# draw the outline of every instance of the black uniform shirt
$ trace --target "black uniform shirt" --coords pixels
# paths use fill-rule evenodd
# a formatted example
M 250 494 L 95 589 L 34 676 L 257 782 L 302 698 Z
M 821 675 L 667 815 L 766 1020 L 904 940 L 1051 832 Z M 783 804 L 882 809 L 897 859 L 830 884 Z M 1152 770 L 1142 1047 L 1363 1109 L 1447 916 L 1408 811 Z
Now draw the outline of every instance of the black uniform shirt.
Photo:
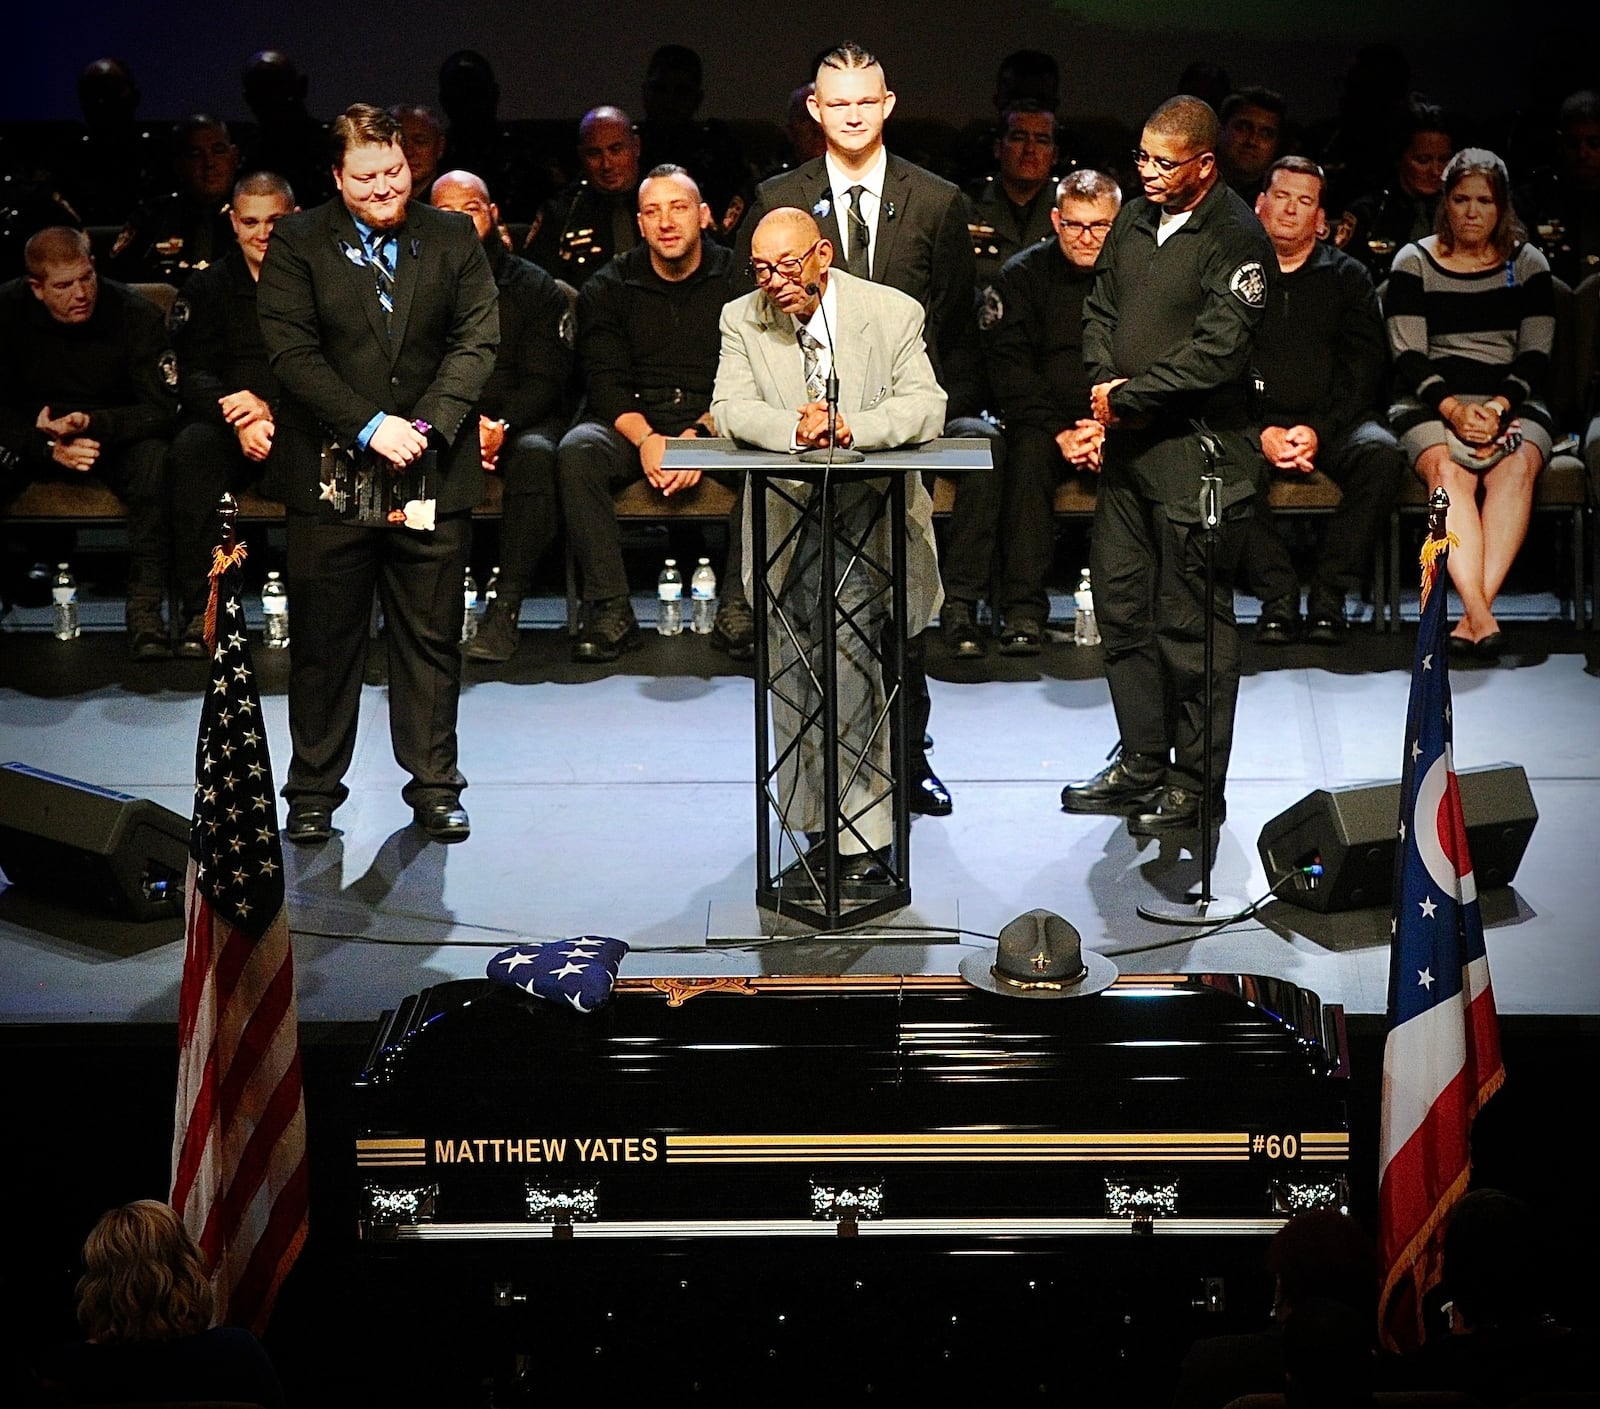
M 219 403 L 221 397 L 247 389 L 275 407 L 282 392 L 271 370 L 257 315 L 257 284 L 236 244 L 221 261 L 191 276 L 175 301 L 169 321 L 177 362 L 182 416 L 226 425 Z
M 546 271 L 506 250 L 494 230 L 484 244 L 497 285 L 501 335 L 495 366 L 479 405 L 483 414 L 507 421 L 513 431 L 534 425 L 567 406 L 574 364 L 572 312 L 568 297 Z
M 1388 370 L 1388 342 L 1375 288 L 1362 263 L 1320 240 L 1304 264 L 1289 274 L 1275 273 L 1266 311 L 1255 335 L 1254 362 L 1262 375 L 1264 394 L 1260 409 L 1261 424 L 1284 427 L 1302 424 L 1312 427 L 1324 447 L 1379 411 L 1380 391 Z
M 1088 416 L 1090 383 L 1083 361 L 1083 304 L 1094 274 L 1073 265 L 1053 237 L 1049 243 L 1032 246 L 1009 258 L 985 299 L 982 320 L 988 378 L 1007 428 L 1024 425 L 1054 436 Z
M 670 434 L 682 430 L 708 412 L 721 349 L 720 320 L 723 305 L 736 290 L 728 282 L 733 253 L 722 246 L 703 240 L 701 266 L 685 280 L 674 282 L 661 278 L 651 265 L 649 248 L 642 245 L 617 258 L 588 281 L 580 293 L 577 311 L 577 351 L 587 391 L 589 417 L 611 426 L 620 415 L 632 411 L 643 413 L 655 428 Z
M 172 432 L 176 406 L 176 372 L 161 311 L 152 301 L 114 281 L 101 279 L 94 313 L 84 325 L 66 325 L 53 319 L 23 277 L 0 286 L 0 445 L 37 464 L 49 449 L 35 426 L 39 410 L 48 405 L 54 417 L 81 410 L 91 415 L 87 434 L 108 448 Z

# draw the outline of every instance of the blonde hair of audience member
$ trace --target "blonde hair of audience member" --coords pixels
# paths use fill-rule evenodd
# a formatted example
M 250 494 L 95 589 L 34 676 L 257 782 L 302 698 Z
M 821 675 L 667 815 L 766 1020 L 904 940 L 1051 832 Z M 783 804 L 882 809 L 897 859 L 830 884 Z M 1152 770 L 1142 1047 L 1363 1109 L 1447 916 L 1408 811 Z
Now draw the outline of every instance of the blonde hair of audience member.
M 77 1318 L 87 1337 L 95 1343 L 167 1341 L 201 1333 L 210 1327 L 215 1303 L 198 1248 L 173 1208 L 157 1200 L 144 1199 L 107 1211 L 90 1232 L 83 1246 L 84 1273 L 76 1286 Z

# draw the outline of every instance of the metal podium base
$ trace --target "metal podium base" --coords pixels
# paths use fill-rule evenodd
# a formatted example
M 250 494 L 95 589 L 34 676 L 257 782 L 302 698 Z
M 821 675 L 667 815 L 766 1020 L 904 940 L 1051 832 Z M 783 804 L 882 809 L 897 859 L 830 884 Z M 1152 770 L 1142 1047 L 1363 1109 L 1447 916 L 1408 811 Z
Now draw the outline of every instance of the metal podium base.
M 1252 910 L 1250 903 L 1237 897 L 1213 895 L 1206 897 L 1197 887 L 1181 902 L 1154 902 L 1139 905 L 1136 912 L 1144 919 L 1163 924 L 1201 926 L 1223 924 L 1242 918 Z

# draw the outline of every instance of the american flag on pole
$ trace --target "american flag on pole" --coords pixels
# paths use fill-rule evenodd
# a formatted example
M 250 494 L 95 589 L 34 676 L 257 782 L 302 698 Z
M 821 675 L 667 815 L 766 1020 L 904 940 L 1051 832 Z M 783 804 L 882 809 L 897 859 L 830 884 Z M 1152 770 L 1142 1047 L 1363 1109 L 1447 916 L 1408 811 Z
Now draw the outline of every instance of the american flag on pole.
M 1383 1059 L 1379 1143 L 1380 1336 L 1390 1350 L 1414 1350 L 1422 1341 L 1425 1294 L 1439 1281 L 1443 1224 L 1469 1185 L 1471 1122 L 1504 1080 L 1495 1005 L 1452 748 L 1452 724 L 1442 572 L 1447 553 L 1440 508 L 1436 536 L 1424 550 L 1423 607 L 1408 709 L 1395 872 L 1387 1035 Z
M 179 1007 L 180 1060 L 173 1149 L 171 1202 L 202 1249 L 215 1290 L 218 1321 L 263 1331 L 284 1278 L 304 1245 L 308 1213 L 306 1135 L 292 953 L 285 909 L 283 865 L 267 741 L 246 633 L 241 591 L 242 544 L 234 545 L 230 528 L 214 554 L 206 637 L 212 664 L 199 727 L 186 906 L 186 946 Z

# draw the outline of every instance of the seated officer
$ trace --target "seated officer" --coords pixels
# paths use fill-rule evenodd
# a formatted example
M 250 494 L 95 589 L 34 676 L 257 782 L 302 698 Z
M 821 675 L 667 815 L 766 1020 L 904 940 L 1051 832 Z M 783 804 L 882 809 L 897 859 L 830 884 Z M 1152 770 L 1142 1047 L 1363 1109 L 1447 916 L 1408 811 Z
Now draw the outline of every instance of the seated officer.
M 269 497 L 281 497 L 272 453 L 280 388 L 270 367 L 257 319 L 256 284 L 276 222 L 298 208 L 287 180 L 273 173 L 257 172 L 242 178 L 233 189 L 230 213 L 234 244 L 220 260 L 189 278 L 173 307 L 169 325 L 178 362 L 180 419 L 170 455 L 175 571 L 184 629 L 176 651 L 181 657 L 203 658 L 210 553 L 216 539 L 215 510 L 223 492 L 236 492 L 260 480 Z
M 638 190 L 638 229 L 644 243 L 614 260 L 584 285 L 577 305 L 577 356 L 587 395 L 583 418 L 563 438 L 558 449 L 558 477 L 569 539 L 579 572 L 587 622 L 573 650 L 576 661 L 609 662 L 636 641 L 638 626 L 631 603 L 611 491 L 642 476 L 665 497 L 696 485 L 701 471 L 661 467 L 668 436 L 712 436 L 710 401 L 719 359 L 721 307 L 737 289 L 730 281 L 731 251 L 704 236 L 711 216 L 688 172 L 669 165 L 653 168 Z M 754 652 L 754 623 L 741 586 L 741 505 L 736 502 L 728 521 L 728 554 L 720 579 L 722 591 L 712 643 L 739 660 Z
M 416 104 L 396 104 L 388 110 L 401 126 L 401 143 L 412 177 L 412 200 L 428 203 L 432 186 L 439 174 L 446 143 L 443 126 L 438 116 L 427 106 Z
M 1053 192 L 1051 179 L 1058 153 L 1055 116 L 1033 99 L 1015 100 L 1001 116 L 1001 126 L 993 146 L 998 171 L 968 186 L 965 198 L 980 288 L 990 285 L 1006 260 L 1021 250 L 1052 239 Z
M 684 166 L 699 185 L 718 229 L 725 228 L 730 202 L 744 189 L 749 173 L 735 129 L 721 119 L 699 116 L 704 99 L 702 59 L 696 50 L 680 44 L 664 44 L 650 57 L 642 87 L 643 116 L 638 125 L 641 147 L 640 165 L 645 169 L 668 163 Z
M 190 274 L 220 260 L 234 245 L 228 203 L 240 164 L 240 154 L 222 120 L 200 113 L 178 122 L 173 135 L 173 166 L 179 189 L 138 206 L 118 234 L 107 257 L 110 274 L 129 282 L 165 282 L 181 286 Z
M 585 114 L 579 125 L 578 154 L 585 175 L 544 202 L 529 231 L 525 251 L 528 258 L 555 277 L 576 288 L 617 255 L 637 246 L 636 192 L 639 184 L 641 142 L 630 116 L 618 107 L 601 105 Z
M 1362 264 L 1325 240 L 1324 172 L 1308 158 L 1290 155 L 1273 163 L 1255 210 L 1277 254 L 1279 273 L 1255 337 L 1253 358 L 1263 381 L 1261 447 L 1275 474 L 1293 477 L 1320 469 L 1340 486 L 1341 502 L 1327 523 L 1308 593 L 1306 640 L 1319 645 L 1339 645 L 1346 629 L 1345 597 L 1365 580 L 1379 529 L 1402 479 L 1403 458 L 1394 436 L 1379 419 L 1380 392 L 1388 371 L 1388 345 L 1375 288 Z M 1296 640 L 1301 629 L 1299 579 L 1262 487 L 1245 528 L 1240 570 L 1264 601 L 1256 639 L 1270 645 Z
M 483 181 L 473 173 L 456 170 L 440 175 L 431 191 L 432 204 L 439 209 L 464 213 L 473 220 L 497 285 L 500 330 L 495 369 L 479 402 L 479 429 L 483 468 L 502 475 L 503 491 L 499 546 L 500 575 L 496 594 L 475 637 L 464 647 L 467 658 L 491 662 L 508 661 L 517 648 L 520 606 L 531 585 L 535 569 L 558 535 L 559 509 L 556 483 L 556 448 L 569 422 L 573 356 L 572 313 L 568 297 L 548 273 L 508 250 L 499 230 L 501 214 Z
M 1013 255 L 985 296 L 984 343 L 989 378 L 1005 428 L 1007 476 L 999 532 L 1002 625 L 998 644 L 1002 655 L 1035 655 L 1042 649 L 1049 608 L 1047 581 L 1055 546 L 1054 487 L 1063 474 L 1098 471 L 1105 428 L 1089 414 L 1090 381 L 1082 357 L 1083 306 L 1098 255 L 1122 202 L 1120 189 L 1112 176 L 1083 167 L 1059 182 L 1051 215 L 1055 238 Z
M 121 498 L 128 509 L 129 573 L 126 618 L 132 656 L 138 661 L 167 658 L 171 652 L 162 611 L 168 580 L 169 531 L 166 516 L 166 457 L 176 409 L 176 372 L 161 311 L 156 304 L 119 283 L 98 280 L 85 233 L 66 227 L 50 227 L 31 237 L 25 249 L 27 276 L 0 285 L 0 474 L 13 490 L 30 480 L 95 475 Z

